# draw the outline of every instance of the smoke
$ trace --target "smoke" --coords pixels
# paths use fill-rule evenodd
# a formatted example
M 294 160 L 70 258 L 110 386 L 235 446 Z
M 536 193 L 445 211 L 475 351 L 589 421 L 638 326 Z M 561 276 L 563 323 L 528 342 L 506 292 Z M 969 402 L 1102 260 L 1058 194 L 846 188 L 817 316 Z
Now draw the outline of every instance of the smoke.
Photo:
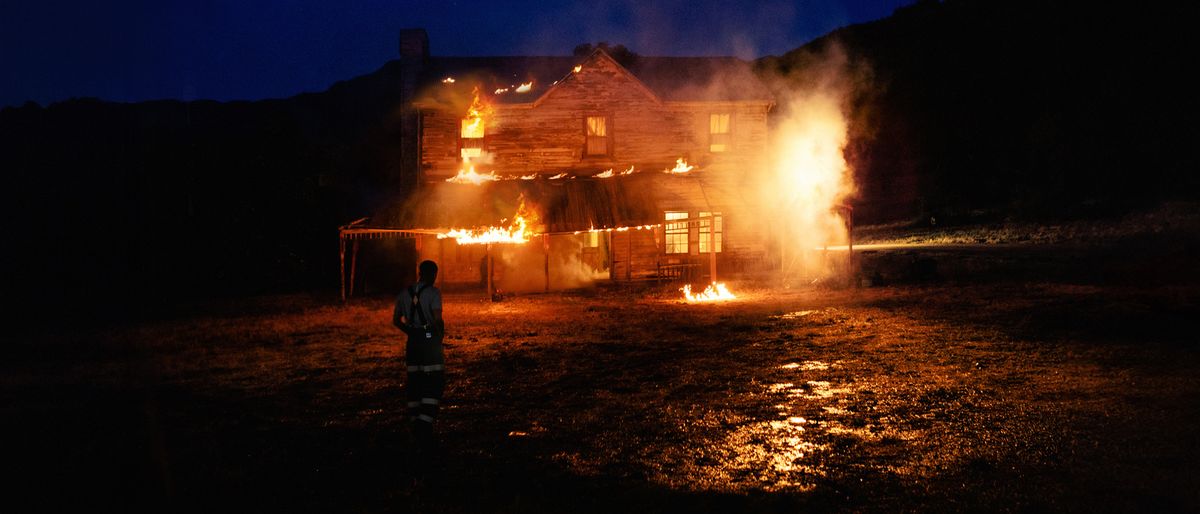
M 546 273 L 548 269 L 550 281 L 549 285 L 551 290 L 573 289 L 589 287 L 597 280 L 609 277 L 607 271 L 594 268 L 580 259 L 583 246 L 579 236 L 555 236 L 550 238 L 549 261 L 540 237 L 524 245 L 498 245 L 493 247 L 497 279 L 497 286 L 501 291 L 518 292 L 537 292 L 544 291 L 546 287 Z
M 822 54 L 803 56 L 805 65 L 788 74 L 775 73 L 766 77 L 776 95 L 777 111 L 757 190 L 760 214 L 779 240 L 779 255 L 785 280 L 819 277 L 849 271 L 844 261 L 822 250 L 825 246 L 846 244 L 849 240 L 847 202 L 855 192 L 852 171 L 843 153 L 848 140 L 849 123 L 848 110 L 858 74 L 852 72 L 844 52 L 834 44 Z

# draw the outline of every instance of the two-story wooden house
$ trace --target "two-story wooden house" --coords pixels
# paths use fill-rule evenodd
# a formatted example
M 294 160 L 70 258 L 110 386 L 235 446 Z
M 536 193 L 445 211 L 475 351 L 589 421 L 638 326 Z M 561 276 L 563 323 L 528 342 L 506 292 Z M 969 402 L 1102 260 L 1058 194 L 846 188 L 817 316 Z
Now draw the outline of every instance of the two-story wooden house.
M 750 219 L 742 184 L 757 171 L 768 140 L 768 116 L 774 100 L 746 62 L 732 57 L 632 57 L 620 63 L 602 49 L 578 57 L 429 57 L 423 33 L 408 32 L 401 51 L 409 51 L 411 98 L 405 144 L 410 144 L 412 194 L 408 201 L 375 216 L 370 225 L 415 231 L 418 256 L 440 262 L 443 280 L 450 283 L 484 281 L 487 245 L 465 245 L 432 234 L 455 228 L 511 225 L 522 202 L 532 240 L 524 245 L 546 256 L 542 264 L 507 264 L 493 273 L 553 276 L 551 262 L 579 261 L 617 281 L 683 276 L 697 280 L 769 267 L 770 236 Z M 447 182 L 469 170 L 483 176 L 480 184 Z

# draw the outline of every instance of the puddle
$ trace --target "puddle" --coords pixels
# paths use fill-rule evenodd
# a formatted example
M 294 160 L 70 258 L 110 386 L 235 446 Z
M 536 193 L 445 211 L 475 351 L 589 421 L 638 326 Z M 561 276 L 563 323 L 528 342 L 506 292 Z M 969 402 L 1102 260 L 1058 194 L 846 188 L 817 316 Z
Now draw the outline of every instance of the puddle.
M 797 369 L 801 371 L 820 371 L 827 370 L 836 365 L 819 361 L 805 361 L 800 363 L 794 362 L 785 364 L 780 367 L 783 369 L 793 370 Z

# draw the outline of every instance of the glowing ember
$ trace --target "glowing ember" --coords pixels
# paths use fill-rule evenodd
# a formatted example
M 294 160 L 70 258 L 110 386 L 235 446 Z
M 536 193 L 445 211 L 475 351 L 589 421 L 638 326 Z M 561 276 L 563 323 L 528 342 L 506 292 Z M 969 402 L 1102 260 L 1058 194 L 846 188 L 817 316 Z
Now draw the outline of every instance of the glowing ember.
M 456 175 L 445 181 L 450 183 L 479 185 L 485 182 L 501 180 L 494 172 L 482 174 L 476 172 L 473 165 L 468 165 L 468 169 L 464 170 L 460 169 Z
M 671 169 L 665 169 L 664 172 L 667 173 L 674 173 L 679 174 L 686 173 L 694 169 L 694 166 L 688 165 L 686 161 L 682 158 L 678 158 L 676 162 L 676 166 Z
M 453 229 L 437 235 L 438 239 L 453 238 L 459 245 L 500 243 L 517 244 L 527 243 L 534 234 L 528 227 L 537 220 L 537 216 L 533 213 L 526 210 L 523 196 L 512 223 L 505 227 L 489 227 L 477 229 Z
M 515 89 L 515 93 L 526 93 L 531 91 L 533 82 L 531 81 L 526 83 L 523 83 Z
M 456 82 L 454 78 L 452 77 L 446 77 L 446 78 L 442 80 L 442 83 L 448 84 L 452 84 Z
M 680 289 L 688 302 L 693 303 L 724 300 L 731 300 L 736 298 L 733 294 L 729 292 L 724 283 L 712 283 L 702 293 L 694 294 L 692 293 L 690 284 L 686 285 Z

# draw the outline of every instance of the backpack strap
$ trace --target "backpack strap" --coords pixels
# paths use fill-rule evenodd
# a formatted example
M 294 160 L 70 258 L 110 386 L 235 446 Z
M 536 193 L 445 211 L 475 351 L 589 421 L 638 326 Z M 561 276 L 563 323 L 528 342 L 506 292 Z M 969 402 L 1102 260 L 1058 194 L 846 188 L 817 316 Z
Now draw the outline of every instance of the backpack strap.
M 428 323 L 424 315 L 423 309 L 419 302 L 419 296 L 425 287 L 425 284 L 419 282 L 410 288 L 411 299 L 410 306 L 410 315 L 409 317 L 410 323 L 417 321 L 417 316 L 419 316 L 420 322 L 416 326 L 421 327 L 425 327 Z

